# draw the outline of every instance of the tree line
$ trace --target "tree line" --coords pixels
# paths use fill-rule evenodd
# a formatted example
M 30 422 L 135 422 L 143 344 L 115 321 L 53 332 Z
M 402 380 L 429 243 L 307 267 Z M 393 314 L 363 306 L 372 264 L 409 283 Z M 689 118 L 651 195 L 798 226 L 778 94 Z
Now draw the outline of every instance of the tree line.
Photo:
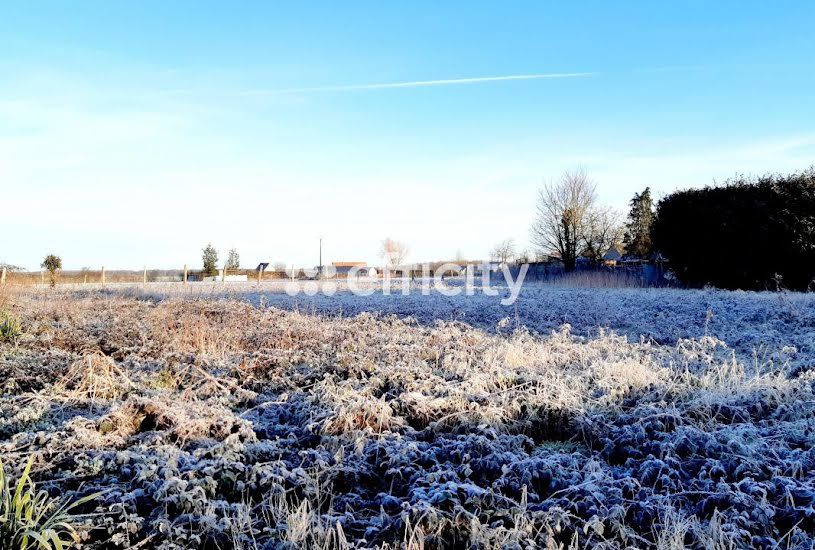
M 546 185 L 539 191 L 535 218 L 531 227 L 531 239 L 540 254 L 552 254 L 558 257 L 563 264 L 566 271 L 573 271 L 580 256 L 594 263 L 600 263 L 607 252 L 616 247 L 640 258 L 647 258 L 652 252 L 650 230 L 654 216 L 653 205 L 649 188 L 635 195 L 630 204 L 631 208 L 627 221 L 623 222 L 620 214 L 612 208 L 598 204 L 595 183 L 583 169 L 564 173 L 559 180 Z
M 209 242 L 202 251 L 202 271 L 205 276 L 212 276 L 218 274 L 218 267 L 219 255 L 217 249 Z M 240 269 L 240 257 L 238 251 L 234 247 L 229 250 L 226 262 L 224 266 L 227 271 L 235 271 Z
M 616 211 L 598 204 L 595 183 L 583 170 L 567 172 L 558 180 L 545 186 L 539 191 L 536 215 L 531 227 L 531 237 L 539 253 L 557 255 L 567 272 L 574 270 L 579 256 L 599 264 L 612 246 L 631 257 L 642 259 L 666 258 L 673 272 L 684 285 L 696 287 L 710 285 L 722 288 L 751 290 L 780 289 L 815 290 L 815 166 L 804 171 L 787 175 L 768 175 L 757 178 L 737 177 L 714 186 L 676 191 L 663 198 L 655 205 L 649 188 L 635 194 L 629 204 L 627 219 L 623 223 Z

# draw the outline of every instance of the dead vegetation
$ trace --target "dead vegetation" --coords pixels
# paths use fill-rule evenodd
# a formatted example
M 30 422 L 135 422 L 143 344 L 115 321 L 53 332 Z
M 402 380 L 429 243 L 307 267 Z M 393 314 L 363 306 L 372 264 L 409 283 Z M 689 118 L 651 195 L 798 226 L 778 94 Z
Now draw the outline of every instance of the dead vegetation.
M 18 339 L 1 342 L 0 450 L 5 464 L 20 464 L 34 456 L 33 477 L 50 492 L 74 499 L 105 489 L 84 532 L 86 548 L 605 548 L 809 548 L 815 528 L 815 403 L 813 370 L 788 371 L 784 364 L 741 363 L 726 343 L 709 336 L 662 345 L 645 340 L 635 342 L 606 330 L 591 338 L 573 335 L 568 324 L 544 337 L 519 329 L 490 334 L 461 323 L 416 324 L 413 320 L 367 314 L 329 318 L 260 307 L 233 300 L 197 299 L 143 300 L 105 295 L 19 295 L 8 298 L 5 307 L 22 321 Z
M 91 353 L 83 356 L 72 364 L 65 375 L 53 386 L 55 395 L 63 397 L 70 401 L 81 402 L 88 400 L 92 403 L 117 399 L 121 397 L 133 388 L 133 384 L 124 370 L 111 358 L 100 353 Z

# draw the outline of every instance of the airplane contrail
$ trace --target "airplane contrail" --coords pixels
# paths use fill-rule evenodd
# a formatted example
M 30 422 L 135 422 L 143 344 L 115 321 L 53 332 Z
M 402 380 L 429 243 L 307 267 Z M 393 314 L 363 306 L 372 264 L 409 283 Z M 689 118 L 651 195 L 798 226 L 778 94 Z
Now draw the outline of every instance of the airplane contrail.
M 574 73 L 549 73 L 495 76 L 449 79 L 427 80 L 384 83 L 324 86 L 251 91 L 245 92 L 250 94 L 263 93 L 295 93 L 318 92 L 353 91 L 404 88 L 410 88 L 469 84 L 489 82 L 547 79 L 554 79 L 584 77 L 596 74 L 589 72 L 576 72 Z

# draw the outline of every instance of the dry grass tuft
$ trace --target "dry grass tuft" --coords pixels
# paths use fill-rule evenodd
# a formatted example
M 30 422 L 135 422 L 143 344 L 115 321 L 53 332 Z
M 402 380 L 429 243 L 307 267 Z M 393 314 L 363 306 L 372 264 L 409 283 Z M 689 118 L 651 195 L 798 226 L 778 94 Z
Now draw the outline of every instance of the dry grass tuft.
M 90 353 L 72 363 L 67 372 L 55 385 L 56 393 L 72 401 L 80 401 L 89 400 L 93 403 L 105 400 L 118 399 L 133 389 L 134 385 L 125 371 L 120 367 L 109 357 L 95 353 Z

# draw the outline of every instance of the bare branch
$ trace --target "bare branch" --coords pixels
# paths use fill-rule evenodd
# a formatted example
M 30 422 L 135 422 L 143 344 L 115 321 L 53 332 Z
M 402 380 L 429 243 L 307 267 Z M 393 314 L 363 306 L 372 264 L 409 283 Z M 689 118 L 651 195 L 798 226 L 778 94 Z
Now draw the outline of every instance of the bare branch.
M 389 237 L 383 240 L 380 247 L 380 257 L 382 257 L 385 262 L 395 266 L 400 266 L 404 264 L 409 254 L 409 248 L 407 244 L 393 239 Z
M 491 253 L 492 259 L 502 264 L 508 263 L 516 253 L 516 247 L 514 239 L 510 238 L 500 242 L 493 249 Z

